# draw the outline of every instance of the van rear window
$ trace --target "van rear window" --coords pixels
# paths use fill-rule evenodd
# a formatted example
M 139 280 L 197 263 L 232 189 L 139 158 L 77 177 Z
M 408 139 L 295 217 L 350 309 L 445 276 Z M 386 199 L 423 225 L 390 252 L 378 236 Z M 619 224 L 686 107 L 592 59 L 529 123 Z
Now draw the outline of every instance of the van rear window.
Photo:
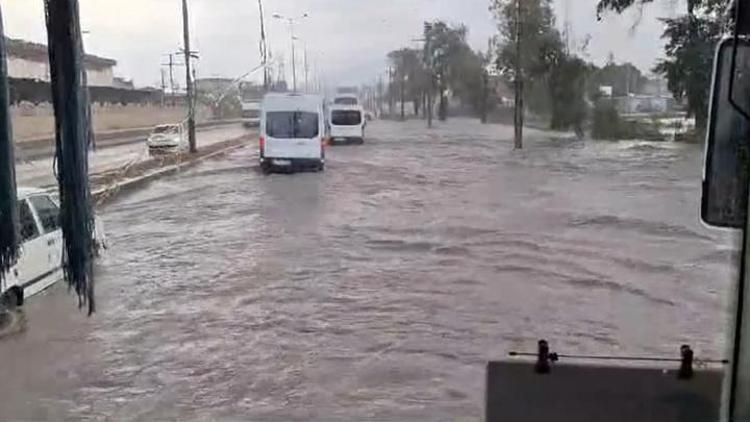
M 334 100 L 334 104 L 341 105 L 357 105 L 358 103 L 357 99 L 352 97 L 339 97 Z
M 170 125 L 168 126 L 157 126 L 153 131 L 153 133 L 158 134 L 175 134 L 179 132 L 179 126 Z
M 355 126 L 361 124 L 362 120 L 361 112 L 356 110 L 333 110 L 331 113 L 331 124 L 338 126 Z
M 266 116 L 266 133 L 268 137 L 284 139 L 301 138 L 309 139 L 318 136 L 319 130 L 318 114 L 310 112 L 268 112 Z

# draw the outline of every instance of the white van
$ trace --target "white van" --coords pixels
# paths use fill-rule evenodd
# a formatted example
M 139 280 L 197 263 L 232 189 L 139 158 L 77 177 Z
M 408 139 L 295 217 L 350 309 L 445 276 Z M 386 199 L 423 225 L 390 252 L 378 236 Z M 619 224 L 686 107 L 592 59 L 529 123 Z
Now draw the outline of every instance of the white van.
M 260 130 L 260 161 L 261 169 L 265 172 L 271 172 L 277 170 L 290 172 L 308 169 L 318 171 L 323 171 L 325 160 L 324 155 L 325 121 L 322 96 L 299 94 L 267 94 L 264 98 L 262 106 L 262 114 Z
M 351 93 L 338 93 L 334 98 L 331 104 L 333 106 L 342 105 L 355 106 L 359 105 L 358 95 Z
M 329 110 L 328 129 L 331 144 L 364 144 L 364 131 L 366 124 L 363 110 L 360 106 L 340 105 L 332 105 Z
M 2 303 L 18 306 L 22 305 L 25 298 L 29 297 L 45 289 L 65 277 L 62 270 L 63 254 L 63 239 L 59 221 L 59 206 L 54 197 L 42 190 L 30 188 L 18 188 L 18 198 L 21 244 L 20 254 L 17 262 L 8 272 L 4 280 L 0 284 L 0 295 Z M 95 233 L 97 248 L 106 247 L 101 224 L 97 219 Z

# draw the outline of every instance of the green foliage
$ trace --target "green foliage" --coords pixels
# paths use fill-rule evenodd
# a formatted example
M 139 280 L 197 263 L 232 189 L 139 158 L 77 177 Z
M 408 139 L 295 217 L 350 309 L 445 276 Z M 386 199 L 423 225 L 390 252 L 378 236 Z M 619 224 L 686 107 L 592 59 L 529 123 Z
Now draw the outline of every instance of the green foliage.
M 552 65 L 563 50 L 563 43 L 559 33 L 555 26 L 555 17 L 552 5 L 552 0 L 525 0 L 520 2 L 521 6 L 520 13 L 516 9 L 516 0 L 492 0 L 490 6 L 498 23 L 500 46 L 496 66 L 499 71 L 509 80 L 513 82 L 519 77 L 526 86 L 542 83 L 543 85 Z M 520 14 L 520 45 L 522 52 L 518 65 L 520 74 L 516 76 L 516 49 L 519 42 L 516 29 L 516 13 Z
M 687 98 L 688 114 L 696 117 L 696 127 L 705 129 L 708 110 L 712 70 L 713 53 L 722 33 L 722 25 L 712 17 L 704 16 L 687 15 L 673 19 L 665 19 L 666 28 L 663 37 L 669 39 L 665 49 L 667 58 L 659 62 L 654 70 L 666 76 L 670 90 L 677 99 Z
M 405 101 L 411 101 L 418 102 L 421 98 L 423 92 L 428 89 L 429 78 L 423 64 L 422 53 L 420 50 L 405 48 L 389 52 L 388 58 L 394 70 L 394 79 L 396 82 L 394 86 L 390 87 L 388 95 L 394 98 L 400 98 L 400 84 L 404 83 Z
M 388 54 L 388 59 L 394 72 L 393 77 L 394 83 L 387 88 L 389 98 L 400 100 L 403 83 L 405 101 L 412 101 L 417 110 L 424 94 L 438 94 L 442 105 L 440 112 L 442 119 L 446 117 L 447 94 L 450 93 L 479 112 L 489 103 L 485 98 L 487 93 L 485 69 L 488 61 L 485 56 L 472 50 L 466 41 L 467 29 L 462 25 L 451 26 L 442 21 L 424 23 L 424 50 L 405 48 L 392 51 Z
M 549 88 L 551 101 L 551 120 L 550 125 L 552 129 L 562 130 L 572 128 L 580 129 L 586 117 L 586 103 L 583 94 L 586 90 L 586 81 L 589 67 L 582 59 L 573 56 L 561 55 L 553 65 L 550 74 Z
M 442 21 L 424 22 L 424 37 L 425 43 L 423 55 L 426 68 L 432 80 L 430 92 L 437 91 L 440 101 L 439 116 L 441 120 L 445 120 L 447 115 L 447 90 L 456 84 L 462 75 L 462 66 L 467 58 L 474 54 L 466 40 L 467 30 L 464 25 L 450 26 Z
M 622 123 L 619 114 L 611 101 L 598 101 L 593 110 L 592 115 L 591 138 L 601 140 L 613 140 L 622 139 Z
M 525 0 L 520 2 L 520 11 L 516 0 L 492 0 L 490 7 L 498 22 L 499 38 L 502 43 L 497 54 L 496 68 L 511 82 L 522 81 L 524 88 L 525 103 L 530 110 L 541 115 L 549 115 L 551 119 L 550 126 L 555 129 L 580 128 L 585 119 L 586 111 L 585 95 L 586 91 L 586 80 L 589 66 L 582 60 L 566 52 L 560 34 L 555 25 L 555 18 L 551 0 Z M 521 51 L 520 62 L 516 64 L 519 41 Z M 517 27 L 518 17 L 521 21 Z M 520 26 L 520 39 L 518 32 Z
M 612 101 L 605 99 L 599 99 L 596 102 L 592 112 L 591 125 L 591 138 L 599 140 L 624 140 L 631 139 L 654 140 L 664 140 L 664 136 L 659 132 L 659 128 L 657 122 L 639 121 L 628 121 L 621 118 L 615 106 Z
M 705 128 L 711 79 L 713 52 L 716 44 L 723 34 L 725 27 L 723 14 L 731 0 L 688 0 L 687 5 L 687 14 L 676 18 L 663 20 L 666 26 L 663 37 L 668 40 L 665 50 L 666 58 L 659 63 L 654 70 L 666 76 L 670 90 L 677 99 L 687 98 L 689 116 L 696 116 L 696 126 L 700 129 Z M 653 0 L 600 0 L 596 10 L 600 13 L 610 10 L 619 13 L 632 6 L 651 2 Z
M 613 89 L 613 96 L 625 96 L 629 93 L 640 92 L 644 85 L 648 83 L 648 78 L 645 77 L 640 70 L 631 63 L 616 64 L 612 56 L 608 63 L 601 68 L 597 69 L 591 73 L 590 82 L 591 87 L 598 90 L 598 86 L 611 86 Z

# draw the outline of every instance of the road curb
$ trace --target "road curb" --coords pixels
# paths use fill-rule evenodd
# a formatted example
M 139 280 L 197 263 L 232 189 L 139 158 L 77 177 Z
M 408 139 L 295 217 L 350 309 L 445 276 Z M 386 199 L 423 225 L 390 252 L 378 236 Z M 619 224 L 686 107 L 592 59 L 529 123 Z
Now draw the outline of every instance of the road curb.
M 106 187 L 101 187 L 93 190 L 92 194 L 98 206 L 114 200 L 117 196 L 131 191 L 159 178 L 179 173 L 181 171 L 195 166 L 206 160 L 217 157 L 247 145 L 252 138 L 245 136 L 225 141 L 228 145 L 217 150 L 186 161 L 157 168 L 139 176 L 124 179 Z
M 143 141 L 143 137 L 150 133 L 153 127 L 144 127 L 105 132 L 95 134 L 98 148 L 105 148 L 119 146 Z M 15 146 L 18 152 L 17 159 L 21 159 L 29 161 L 52 156 L 55 150 L 55 137 L 46 137 L 20 141 L 16 141 Z M 243 121 L 240 119 L 221 120 L 204 122 L 195 124 L 197 129 L 211 128 L 220 126 L 238 124 Z

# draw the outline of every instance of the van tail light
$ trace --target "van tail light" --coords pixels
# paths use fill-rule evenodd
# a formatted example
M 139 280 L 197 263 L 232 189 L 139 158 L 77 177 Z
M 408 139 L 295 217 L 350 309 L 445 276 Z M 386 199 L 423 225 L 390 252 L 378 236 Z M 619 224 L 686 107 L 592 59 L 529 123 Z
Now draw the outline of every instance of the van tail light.
M 261 156 L 263 156 L 265 148 L 265 139 L 262 135 L 259 139 L 259 147 Z

